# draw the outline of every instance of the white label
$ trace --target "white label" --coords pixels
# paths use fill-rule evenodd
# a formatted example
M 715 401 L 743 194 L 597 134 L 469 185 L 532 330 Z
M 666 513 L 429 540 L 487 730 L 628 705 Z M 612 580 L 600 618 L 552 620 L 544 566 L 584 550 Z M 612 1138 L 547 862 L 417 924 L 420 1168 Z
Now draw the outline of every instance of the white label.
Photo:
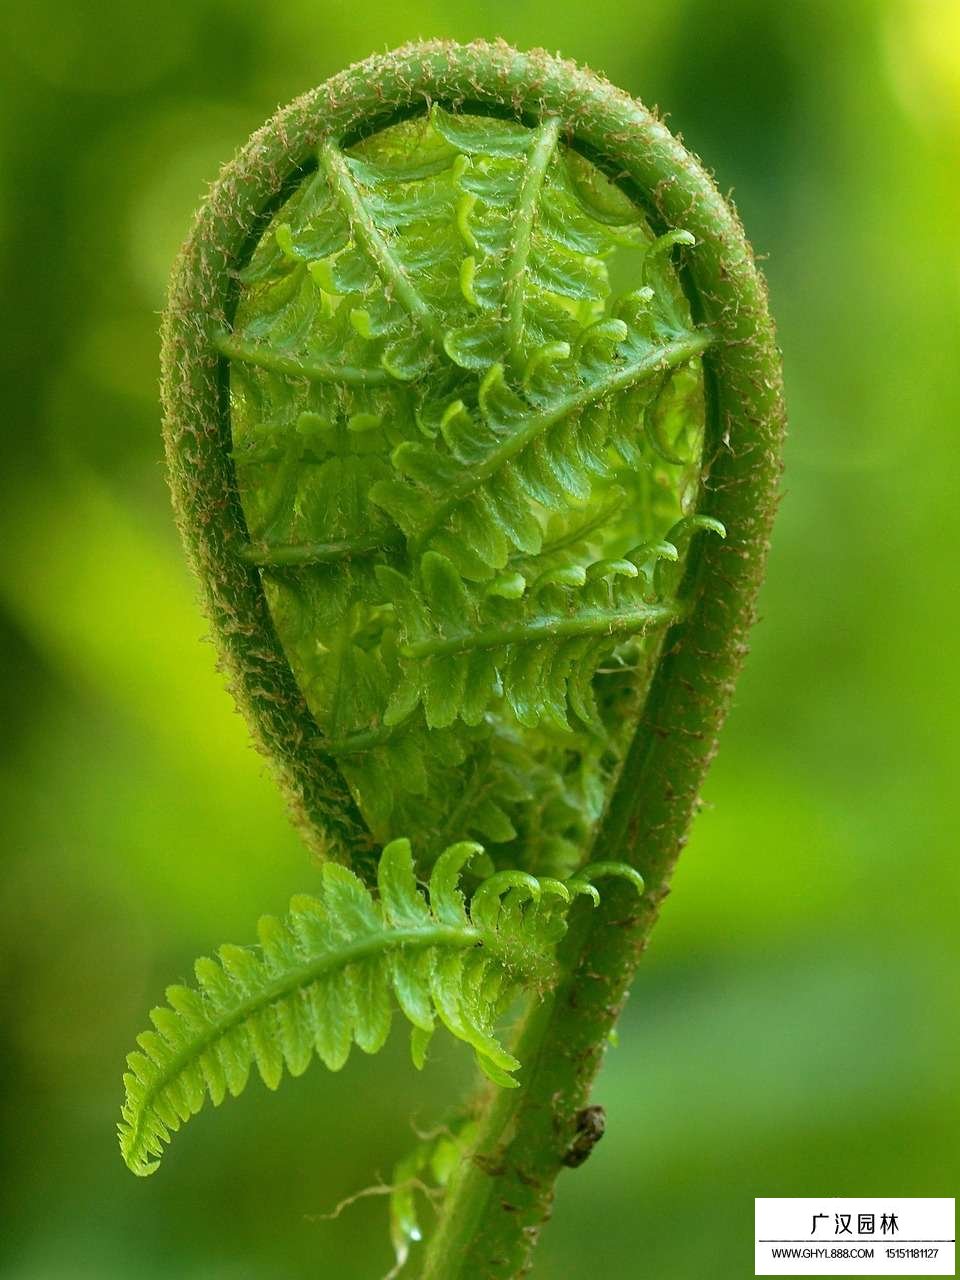
M 755 1276 L 955 1276 L 955 1200 L 951 1198 L 823 1198 L 759 1198 L 755 1200 Z

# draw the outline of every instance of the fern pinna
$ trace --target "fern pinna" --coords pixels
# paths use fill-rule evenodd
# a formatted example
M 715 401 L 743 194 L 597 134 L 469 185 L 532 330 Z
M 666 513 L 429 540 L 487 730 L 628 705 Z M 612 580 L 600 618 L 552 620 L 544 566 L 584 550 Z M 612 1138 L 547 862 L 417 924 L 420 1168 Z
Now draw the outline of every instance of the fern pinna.
M 737 222 L 704 173 L 652 115 L 595 77 L 545 54 L 435 43 L 411 46 L 351 69 L 277 115 L 226 170 L 202 210 L 175 272 L 164 332 L 165 429 L 175 506 L 233 689 L 311 847 L 326 859 L 316 897 L 294 899 L 287 921 L 262 920 L 259 952 L 230 946 L 197 965 L 197 988 L 173 987 L 131 1056 L 120 1142 L 134 1172 L 152 1172 L 171 1131 L 203 1104 L 243 1089 L 252 1064 L 271 1088 L 318 1057 L 337 1070 L 354 1042 L 373 1053 L 387 1035 L 394 1006 L 411 1022 L 413 1060 L 422 1066 L 435 1021 L 471 1045 L 494 1088 L 454 1140 L 401 1161 L 391 1220 L 398 1267 L 418 1237 L 409 1170 L 443 1169 L 444 1207 L 424 1257 L 424 1277 L 522 1274 L 562 1167 L 581 1163 L 588 1091 L 680 848 L 743 652 L 773 509 L 782 418 L 778 363 L 762 285 Z M 534 996 L 509 1052 L 496 1027 L 526 993 Z
M 167 990 L 168 1005 L 151 1012 L 155 1030 L 140 1035 L 140 1051 L 131 1056 L 120 1141 L 126 1161 L 136 1173 L 152 1173 L 170 1134 L 210 1097 L 215 1105 L 244 1090 L 252 1064 L 270 1089 L 278 1087 L 285 1067 L 293 1077 L 303 1074 L 315 1053 L 329 1070 L 341 1069 L 354 1042 L 367 1053 L 376 1053 L 387 1039 L 394 1002 L 412 1024 L 411 1053 L 420 1067 L 437 1019 L 455 1036 L 472 1046 L 481 1069 L 498 1085 L 512 1087 L 521 1064 L 495 1039 L 494 1019 L 525 984 L 546 988 L 556 976 L 553 947 L 565 931 L 565 915 L 572 898 L 583 893 L 597 900 L 593 879 L 616 874 L 643 886 L 636 870 L 614 864 L 589 866 L 565 882 L 508 870 L 487 877 L 472 896 L 468 912 L 457 882 L 463 867 L 483 849 L 466 841 L 446 849 L 432 867 L 428 902 L 417 886 L 409 841 L 397 839 L 384 849 L 378 870 L 376 899 L 351 870 L 332 862 L 323 868 L 320 895 L 294 897 L 287 921 L 264 916 L 259 923 L 260 954 L 235 946 L 222 946 L 217 960 L 196 961 L 197 990 L 177 985 Z

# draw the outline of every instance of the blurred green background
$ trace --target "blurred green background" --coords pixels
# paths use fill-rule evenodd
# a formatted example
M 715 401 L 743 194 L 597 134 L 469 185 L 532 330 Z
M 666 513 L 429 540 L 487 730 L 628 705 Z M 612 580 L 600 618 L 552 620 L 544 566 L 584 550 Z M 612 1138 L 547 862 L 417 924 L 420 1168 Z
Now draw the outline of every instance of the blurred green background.
M 374 1280 L 389 1268 L 384 1201 L 364 1200 L 333 1224 L 315 1218 L 383 1173 L 469 1081 L 468 1056 L 452 1046 L 416 1077 L 399 1033 L 379 1060 L 356 1054 L 339 1077 L 316 1068 L 275 1095 L 254 1084 L 242 1100 L 198 1118 L 149 1182 L 125 1171 L 114 1142 L 123 1056 L 163 987 L 220 940 L 250 940 L 254 919 L 317 879 L 221 685 L 173 528 L 162 472 L 157 399 L 157 327 L 168 268 L 195 205 L 225 159 L 274 108 L 353 60 L 417 36 L 495 36 L 561 50 L 661 108 L 734 196 L 768 272 L 785 357 L 791 423 L 786 490 L 753 651 L 689 848 L 596 1095 L 609 1111 L 608 1137 L 582 1171 L 565 1175 L 534 1274 L 547 1280 L 588 1277 L 737 1280 L 750 1275 L 754 1195 L 955 1195 L 958 1177 L 957 790 L 958 300 L 960 296 L 960 9 L 955 0 L 640 0 L 478 0 L 250 5 L 223 0 L 172 0 L 161 6 L 38 0 L 4 6 L 0 186 L 4 438 L 0 506 L 0 811 L 5 819 L 0 904 L 2 1174 L 0 1186 L 0 1274 L 11 1279 Z

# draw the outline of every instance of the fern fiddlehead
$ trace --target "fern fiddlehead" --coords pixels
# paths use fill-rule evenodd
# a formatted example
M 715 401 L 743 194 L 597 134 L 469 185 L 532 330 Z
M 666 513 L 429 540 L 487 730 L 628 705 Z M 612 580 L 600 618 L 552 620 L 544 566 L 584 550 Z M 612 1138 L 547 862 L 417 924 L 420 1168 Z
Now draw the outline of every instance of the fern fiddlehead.
M 603 1049 L 669 880 L 741 659 L 774 505 L 782 419 L 779 366 L 762 285 L 737 222 L 697 164 L 641 106 L 570 63 L 501 46 L 422 44 L 355 67 L 279 114 L 225 172 L 202 211 L 176 271 L 164 331 L 166 433 L 175 507 L 237 699 L 275 767 L 308 843 L 328 857 L 320 899 L 261 929 L 262 954 L 230 949 L 198 969 L 199 993 L 175 987 L 132 1059 L 121 1141 L 132 1168 L 149 1172 L 165 1137 L 204 1100 L 241 1086 L 253 1061 L 269 1085 L 318 1056 L 336 1067 L 352 1043 L 378 1048 L 393 997 L 413 1024 L 416 1061 L 436 1017 L 470 1045 L 497 1084 L 447 1182 L 445 1209 L 427 1252 L 425 1276 L 519 1275 L 524 1270 Z M 539 993 L 509 1055 L 492 1034 L 503 1000 L 531 986 Z M 638 904 L 613 880 L 593 913 L 569 901 L 593 890 L 584 864 L 647 882 Z M 453 883 L 474 843 L 468 914 Z M 429 905 L 416 889 L 407 836 L 431 885 Z

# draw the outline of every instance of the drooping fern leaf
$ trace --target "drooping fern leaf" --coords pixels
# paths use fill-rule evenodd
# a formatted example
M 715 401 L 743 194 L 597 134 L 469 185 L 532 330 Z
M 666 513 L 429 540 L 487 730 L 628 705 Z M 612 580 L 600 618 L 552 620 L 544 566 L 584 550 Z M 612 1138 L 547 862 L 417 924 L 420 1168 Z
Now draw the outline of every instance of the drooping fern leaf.
M 276 1089 L 285 1071 L 299 1077 L 316 1054 L 331 1071 L 342 1068 L 354 1042 L 366 1053 L 376 1053 L 386 1041 L 395 1005 L 412 1024 L 411 1051 L 415 1065 L 422 1066 L 436 1020 L 473 1048 L 479 1065 L 498 1085 L 513 1086 L 520 1063 L 501 1046 L 494 1033 L 496 1018 L 524 988 L 548 986 L 554 976 L 553 947 L 565 931 L 567 908 L 579 893 L 597 899 L 592 881 L 614 873 L 643 886 L 638 874 L 627 866 L 597 865 L 564 882 L 513 871 L 495 873 L 479 885 L 467 906 L 458 884 L 462 870 L 483 848 L 463 841 L 444 850 L 432 869 L 428 898 L 417 888 L 410 843 L 400 838 L 384 848 L 378 868 L 378 892 L 375 897 L 351 871 L 334 863 L 323 866 L 320 894 L 293 898 L 288 918 L 263 917 L 258 924 L 259 950 L 225 944 L 215 958 L 196 961 L 197 987 L 169 986 L 166 1004 L 151 1011 L 152 1028 L 138 1036 L 139 1049 L 129 1055 L 120 1143 L 128 1167 L 142 1176 L 155 1171 L 165 1142 L 209 1097 L 215 1105 L 242 1092 L 254 1064 L 267 1087 Z

